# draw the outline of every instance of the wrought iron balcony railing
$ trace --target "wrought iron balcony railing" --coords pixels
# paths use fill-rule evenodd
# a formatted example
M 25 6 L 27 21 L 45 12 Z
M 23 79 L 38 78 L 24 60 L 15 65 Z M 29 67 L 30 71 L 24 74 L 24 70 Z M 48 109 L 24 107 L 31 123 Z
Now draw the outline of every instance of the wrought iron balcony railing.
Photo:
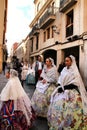
M 71 7 L 76 3 L 77 3 L 78 0 L 60 0 L 60 9 L 59 7 L 60 12 L 64 12 L 63 13 Z
M 39 28 L 38 24 L 35 24 L 35 27 L 34 25 L 30 33 L 29 34 L 30 37 L 34 35 L 39 33 Z
M 47 10 L 40 19 L 39 25 L 41 29 L 45 29 L 49 24 L 55 20 L 55 16 L 56 12 L 58 9 L 57 7 L 49 7 Z

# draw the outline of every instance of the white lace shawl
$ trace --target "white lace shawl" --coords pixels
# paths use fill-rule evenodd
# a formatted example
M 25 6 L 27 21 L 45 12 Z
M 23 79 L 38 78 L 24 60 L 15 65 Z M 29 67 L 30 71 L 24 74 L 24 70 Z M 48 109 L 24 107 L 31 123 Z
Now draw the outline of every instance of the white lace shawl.
M 47 79 L 45 80 L 49 82 L 49 83 L 53 83 L 57 82 L 58 75 L 57 72 L 56 66 L 51 67 L 53 68 L 47 69 L 47 67 L 45 65 L 42 71 L 41 76 L 43 79 Z
M 51 69 L 47 70 L 46 66 L 45 66 L 42 71 L 41 76 L 41 77 L 47 81 L 47 83 L 43 84 L 42 81 L 38 81 L 36 87 L 36 88 L 39 92 L 43 93 L 47 90 L 48 86 L 52 83 L 56 83 L 57 81 L 57 77 L 58 79 L 57 75 L 57 71 L 56 67 L 52 67 Z
M 72 56 L 70 56 L 72 60 L 72 64 L 70 68 L 68 70 L 65 66 L 61 73 L 60 77 L 59 75 L 58 83 L 62 85 L 60 86 L 64 89 L 63 87 L 66 85 L 73 83 L 73 84 L 77 85 L 81 95 L 82 100 L 83 110 L 84 114 L 87 114 L 87 93 L 83 82 L 81 76 L 77 67 L 76 62 L 74 56 L 70 55 Z
M 1 107 L 0 105 L 1 108 L 2 104 L 3 101 L 14 100 L 14 110 L 19 110 L 23 111 L 24 115 L 25 114 L 28 124 L 30 125 L 31 120 L 30 122 L 32 116 L 31 107 L 31 102 L 28 96 L 21 85 L 21 84 L 17 76 L 14 76 L 13 72 L 10 79 L 9 80 L 6 85 L 2 90 L 0 97 L 0 103 Z

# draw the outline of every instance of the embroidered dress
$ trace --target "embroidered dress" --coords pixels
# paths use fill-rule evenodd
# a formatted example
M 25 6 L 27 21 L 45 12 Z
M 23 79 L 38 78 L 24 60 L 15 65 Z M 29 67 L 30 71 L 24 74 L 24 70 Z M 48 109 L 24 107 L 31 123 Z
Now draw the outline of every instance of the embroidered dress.
M 77 91 L 75 90 L 69 90 L 69 95 L 66 95 L 70 97 L 68 98 L 70 99 L 64 98 L 64 94 L 62 92 L 60 95 L 59 99 L 56 97 L 59 95 L 56 95 L 54 100 L 56 100 L 52 102 L 54 103 L 51 103 L 49 108 L 48 115 L 48 120 L 50 128 L 50 130 L 61 130 L 63 128 L 65 130 L 87 130 L 87 116 L 83 115 L 82 102 L 81 97 Z
M 57 80 L 57 72 L 56 67 L 53 66 L 53 67 L 48 70 L 47 71 L 46 65 L 43 69 L 42 74 L 41 72 L 41 76 L 42 78 L 47 80 L 47 83 L 44 83 L 43 85 L 42 80 L 40 80 L 37 82 L 36 89 L 33 95 L 31 100 L 33 108 L 38 116 L 45 117 L 47 117 L 48 106 L 49 106 L 51 94 L 54 90 L 56 88 L 55 85 L 55 84 Z
M 32 108 L 30 99 L 29 98 L 22 87 L 20 82 L 17 76 L 17 72 L 15 70 L 11 70 L 10 74 L 11 76 L 5 87 L 3 89 L 0 96 L 0 130 L 3 130 L 4 127 L 4 130 L 8 128 L 9 129 L 11 129 L 11 127 L 15 129 L 15 130 L 19 129 L 17 130 L 29 130 L 30 126 L 31 127 L 33 119 L 34 119 L 34 113 Z
M 81 89 L 82 87 L 84 91 L 85 90 L 83 85 L 81 88 L 81 85 L 84 84 L 80 82 L 82 81 L 80 75 L 79 77 L 79 72 L 78 72 L 76 67 L 74 65 L 73 67 L 73 59 L 72 60 L 72 64 L 70 68 L 68 70 L 66 66 L 62 71 L 60 76 L 58 80 L 58 84 L 59 84 L 58 88 L 53 93 L 51 97 L 51 102 L 49 107 L 47 116 L 49 128 L 49 130 L 87 130 L 87 115 L 84 111 L 83 101 L 83 97 L 81 96 L 85 96 L 85 94 L 81 95 Z M 60 93 L 59 90 L 62 89 L 62 90 Z M 73 86 L 75 87 L 72 87 Z
M 24 65 L 22 69 L 21 78 L 22 80 L 26 80 L 26 78 L 28 71 L 28 65 Z
M 35 71 L 33 67 L 29 67 L 26 79 L 26 84 L 35 84 Z

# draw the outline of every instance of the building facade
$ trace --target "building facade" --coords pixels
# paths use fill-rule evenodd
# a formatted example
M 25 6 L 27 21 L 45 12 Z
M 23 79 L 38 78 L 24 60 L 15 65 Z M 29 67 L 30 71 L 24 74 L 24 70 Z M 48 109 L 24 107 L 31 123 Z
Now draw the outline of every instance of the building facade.
M 5 43 L 5 39 L 6 41 L 5 37 L 6 29 L 7 15 L 7 7 L 8 1 L 6 0 L 0 0 L 0 74 L 2 71 L 3 62 L 7 60 L 7 49 Z
M 87 12 L 86 14 L 87 8 L 86 9 L 87 4 L 87 0 L 34 0 L 35 8 L 35 15 L 34 19 L 30 22 L 31 31 L 29 35 L 30 41 L 29 39 L 30 57 L 31 61 L 37 60 L 36 59 L 39 54 L 42 54 L 44 58 L 44 62 L 47 56 L 48 58 L 49 56 L 53 58 L 57 67 L 58 67 L 61 62 L 65 60 L 64 59 L 66 56 L 71 54 L 75 56 L 76 58 L 77 64 L 78 66 L 84 81 L 86 88 L 87 86 L 87 71 L 86 73 L 87 67 L 87 21 L 86 23 L 87 17 Z
M 13 55 L 17 56 L 17 58 L 21 61 L 28 61 L 29 63 L 29 35 L 27 35 L 27 37 L 19 43 L 17 47 L 14 51 Z
M 57 18 L 56 14 L 57 14 L 59 7 L 58 9 L 59 5 L 59 1 L 47 0 L 36 0 L 34 1 L 35 5 L 35 17 L 31 23 L 30 26 L 32 29 L 29 35 L 30 39 L 30 51 L 31 57 L 30 55 L 32 61 L 36 60 L 36 59 L 39 54 L 43 54 L 44 56 L 44 61 L 48 55 L 49 56 L 50 56 L 50 54 L 54 54 L 52 56 L 55 60 L 56 63 L 57 59 L 56 60 L 57 50 L 53 49 L 53 48 L 55 45 L 56 40 L 58 35 L 55 35 L 53 31 L 53 26 L 56 25 Z

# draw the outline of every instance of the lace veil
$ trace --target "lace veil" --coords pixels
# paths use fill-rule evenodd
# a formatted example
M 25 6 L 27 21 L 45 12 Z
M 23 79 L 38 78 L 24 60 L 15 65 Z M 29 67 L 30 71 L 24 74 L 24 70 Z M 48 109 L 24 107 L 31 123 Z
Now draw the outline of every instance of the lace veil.
M 86 114 L 87 114 L 87 93 L 83 82 L 80 74 L 76 64 L 75 57 L 71 55 L 70 56 L 72 60 L 72 68 L 74 72 L 76 78 L 77 78 L 79 85 L 78 89 L 79 89 L 81 95 L 83 108 L 83 113 Z

